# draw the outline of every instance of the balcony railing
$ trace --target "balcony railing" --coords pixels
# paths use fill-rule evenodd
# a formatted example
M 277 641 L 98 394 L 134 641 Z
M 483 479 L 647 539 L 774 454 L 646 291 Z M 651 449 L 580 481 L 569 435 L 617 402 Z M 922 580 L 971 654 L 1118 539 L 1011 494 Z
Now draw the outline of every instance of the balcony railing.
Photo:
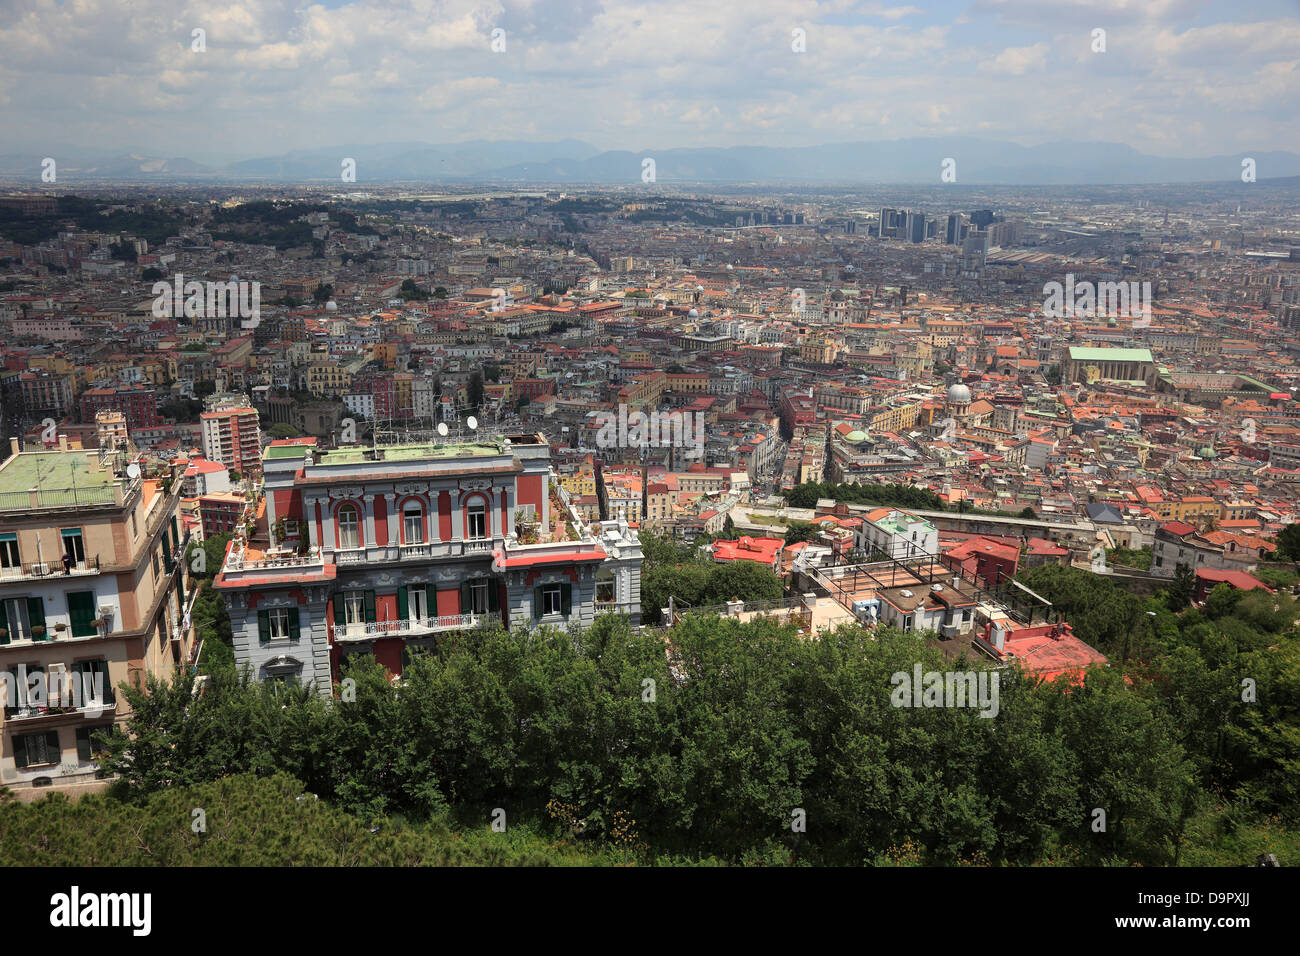
M 62 576 L 87 575 L 99 574 L 101 561 L 97 555 L 75 563 L 66 570 L 61 559 L 47 562 L 0 567 L 0 581 L 34 579 Z
M 422 636 L 433 633 L 474 628 L 483 625 L 490 615 L 469 613 L 418 618 L 344 625 L 335 627 L 335 637 L 340 640 L 349 641 L 369 640 L 395 635 Z
M 225 571 L 255 570 L 299 567 L 323 564 L 320 555 L 300 555 L 295 553 L 273 554 L 265 554 L 262 558 L 255 560 L 246 559 L 244 551 L 232 551 L 225 564 Z
M 104 701 L 91 701 L 79 706 L 42 706 L 4 707 L 5 722 L 33 721 L 56 717 L 64 717 L 74 715 L 97 717 L 102 715 L 115 713 L 117 704 L 115 698 L 106 695 Z

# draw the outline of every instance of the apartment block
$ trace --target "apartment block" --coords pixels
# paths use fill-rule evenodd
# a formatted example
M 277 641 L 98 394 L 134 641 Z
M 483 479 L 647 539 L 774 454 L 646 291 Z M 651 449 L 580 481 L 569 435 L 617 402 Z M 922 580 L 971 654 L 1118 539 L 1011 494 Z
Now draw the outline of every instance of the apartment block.
M 176 516 L 181 483 L 150 480 L 119 470 L 115 455 L 65 449 L 22 453 L 13 439 L 12 456 L 0 466 L 0 676 L 5 698 L 0 730 L 0 784 L 28 799 L 48 788 L 78 792 L 104 785 L 94 760 L 93 732 L 125 719 L 124 706 L 115 689 L 152 673 L 165 677 L 192 662 L 193 644 L 186 618 L 193 594 L 181 559 L 187 538 Z
M 245 399 L 242 403 L 222 403 L 202 413 L 200 419 L 204 453 L 209 460 L 218 462 L 242 474 L 255 476 L 261 473 L 261 439 L 258 411 Z

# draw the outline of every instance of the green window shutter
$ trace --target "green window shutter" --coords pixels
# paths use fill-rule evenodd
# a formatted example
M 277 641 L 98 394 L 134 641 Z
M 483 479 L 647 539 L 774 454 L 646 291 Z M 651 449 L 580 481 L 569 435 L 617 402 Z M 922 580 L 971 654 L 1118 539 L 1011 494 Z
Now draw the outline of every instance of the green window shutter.
M 343 592 L 339 592 L 334 595 L 333 601 L 334 621 L 336 627 L 343 627 L 346 623 L 346 617 L 345 600 Z
M 174 514 L 171 519 L 171 526 L 172 548 L 173 552 L 179 548 L 180 538 L 178 528 L 177 518 Z
M 567 616 L 571 610 L 572 585 L 566 582 L 561 584 L 561 612 Z
M 470 613 L 472 607 L 472 596 L 469 582 L 462 582 L 460 586 L 460 614 Z
M 365 591 L 365 619 L 367 623 L 373 623 L 377 620 L 376 613 L 375 591 Z
M 263 643 L 268 642 L 270 635 L 269 610 L 258 611 L 258 629 L 259 641 Z
M 80 761 L 90 761 L 92 757 L 90 735 L 90 728 L 84 727 L 79 727 L 76 731 L 76 740 L 78 757 Z
M 43 599 L 39 597 L 27 598 L 27 603 L 29 623 L 31 627 L 40 626 L 45 626 L 45 616 L 43 606 Z M 33 640 L 51 640 L 48 629 L 44 635 L 37 637 L 33 634 Z M 74 632 L 74 636 L 83 636 L 77 635 Z
M 298 608 L 293 608 L 289 609 L 288 632 L 292 639 L 297 640 L 300 636 L 300 617 Z
M 25 769 L 29 764 L 26 744 L 26 736 L 18 734 L 14 734 L 12 739 L 14 751 L 14 756 L 15 764 L 18 769 Z
M 76 637 L 96 636 L 98 630 L 93 623 L 95 618 L 94 595 L 92 591 L 68 592 L 67 600 L 71 625 L 71 636 Z
M 399 620 L 406 620 L 409 616 L 408 588 L 402 585 L 397 592 L 397 614 Z
M 0 627 L 4 632 L 0 637 L 0 645 L 8 644 L 10 641 L 10 637 L 8 633 L 8 625 L 6 607 L 7 602 L 0 599 Z
M 543 614 L 543 588 L 537 585 L 534 589 L 533 612 L 534 619 L 540 618 Z
M 495 613 L 499 611 L 499 585 L 494 581 L 489 581 L 488 592 L 488 612 Z
M 49 763 L 59 763 L 61 758 L 61 747 L 59 741 L 59 734 L 57 730 L 52 730 L 45 733 L 45 760 Z

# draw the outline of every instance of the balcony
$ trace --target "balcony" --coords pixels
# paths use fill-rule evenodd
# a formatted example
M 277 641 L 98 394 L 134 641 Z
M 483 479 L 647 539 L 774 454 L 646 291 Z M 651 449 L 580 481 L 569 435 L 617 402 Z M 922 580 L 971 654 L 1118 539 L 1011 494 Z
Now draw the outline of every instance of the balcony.
M 367 641 L 392 636 L 419 637 L 442 632 L 470 629 L 485 625 L 492 617 L 488 614 L 467 613 L 410 619 L 352 624 L 334 627 L 334 638 L 341 642 Z
M 4 707 L 5 722 L 35 722 L 53 718 L 73 716 L 82 716 L 95 719 L 106 715 L 111 716 L 116 713 L 116 699 L 110 694 L 106 694 L 103 701 L 91 701 L 81 706 L 38 706 Z
M 0 567 L 0 582 L 11 581 L 44 579 L 53 577 L 94 575 L 100 573 L 100 560 L 98 555 L 73 564 L 66 571 L 60 559 L 47 562 Z
M 393 562 L 468 557 L 489 559 L 493 550 L 504 545 L 504 538 L 487 538 L 461 541 L 449 540 L 408 544 L 369 545 L 363 548 L 327 549 L 323 555 L 327 562 L 340 566 L 371 564 L 388 564 Z

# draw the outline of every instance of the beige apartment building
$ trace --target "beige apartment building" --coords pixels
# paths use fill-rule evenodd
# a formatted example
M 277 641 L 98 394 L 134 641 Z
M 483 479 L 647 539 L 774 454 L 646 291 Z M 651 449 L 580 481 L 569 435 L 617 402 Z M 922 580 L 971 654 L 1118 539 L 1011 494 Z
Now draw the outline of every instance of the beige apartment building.
M 147 673 L 167 677 L 193 662 L 192 628 L 185 626 L 195 589 L 180 558 L 186 543 L 176 514 L 182 481 L 146 480 L 111 452 L 69 450 L 64 440 L 56 450 L 20 452 L 17 439 L 11 439 L 12 456 L 0 466 L 0 688 L 4 695 L 0 732 L 0 784 L 27 800 L 48 789 L 80 792 L 105 786 L 94 759 L 93 732 L 125 720 L 125 703 L 116 689 L 124 682 L 138 683 Z

